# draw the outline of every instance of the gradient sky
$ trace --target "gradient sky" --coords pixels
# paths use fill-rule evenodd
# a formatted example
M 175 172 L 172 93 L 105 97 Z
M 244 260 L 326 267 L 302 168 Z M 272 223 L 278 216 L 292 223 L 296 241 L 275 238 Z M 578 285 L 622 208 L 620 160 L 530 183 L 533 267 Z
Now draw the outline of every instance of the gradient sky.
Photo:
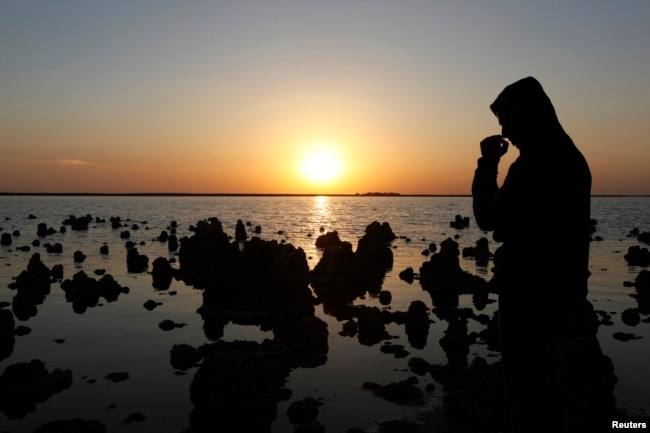
M 500 1 L 327 0 L 275 1 L 0 1 L 0 192 L 110 192 L 271 193 L 355 193 L 395 191 L 404 194 L 469 194 L 481 138 L 501 132 L 488 106 L 505 85 L 531 74 L 540 80 L 554 104 L 561 122 L 591 164 L 594 194 L 650 194 L 650 2 L 646 0 Z M 339 175 L 328 182 L 306 176 L 303 160 L 317 147 L 340 159 Z M 503 160 L 506 165 L 517 155 L 513 148 Z

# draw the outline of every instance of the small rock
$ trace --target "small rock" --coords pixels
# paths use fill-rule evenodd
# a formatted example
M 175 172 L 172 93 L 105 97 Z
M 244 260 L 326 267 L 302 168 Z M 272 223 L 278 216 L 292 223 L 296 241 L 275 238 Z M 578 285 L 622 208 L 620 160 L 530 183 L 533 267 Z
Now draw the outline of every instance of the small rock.
M 381 305 L 388 305 L 391 303 L 392 299 L 392 295 L 390 291 L 386 290 L 381 290 L 379 294 L 379 301 Z
M 403 358 L 407 357 L 410 353 L 401 345 L 385 344 L 380 347 L 380 351 L 383 353 L 392 354 L 397 358 Z
M 170 363 L 175 369 L 185 370 L 193 366 L 201 360 L 203 356 L 199 350 L 187 344 L 175 344 L 170 351 Z
M 413 269 L 412 267 L 408 267 L 399 273 L 399 275 L 400 279 L 408 283 L 409 284 L 413 283 L 415 274 Z
M 8 246 L 12 244 L 12 238 L 10 234 L 8 233 L 2 233 L 0 241 L 0 244 L 4 246 Z
M 613 338 L 620 341 L 625 342 L 632 340 L 635 340 L 643 338 L 632 333 L 617 332 L 613 334 Z
M 104 378 L 113 382 L 116 383 L 122 382 L 127 380 L 131 377 L 130 376 L 127 372 L 113 372 L 115 373 L 110 373 L 105 376 Z
M 151 300 L 147 300 L 143 305 L 146 310 L 151 311 L 157 307 L 157 306 L 162 305 L 162 303 Z
M 21 337 L 27 335 L 31 333 L 31 328 L 30 328 L 26 326 L 17 326 L 15 330 L 15 335 Z
M 164 331 L 169 331 L 174 329 L 175 328 L 181 328 L 187 325 L 184 323 L 177 323 L 171 320 L 167 319 L 165 319 L 159 323 L 159 327 Z
M 629 326 L 634 326 L 638 325 L 641 319 L 640 320 L 640 315 L 637 309 L 631 308 L 627 308 L 629 309 L 624 310 L 621 315 L 621 318 L 624 323 Z

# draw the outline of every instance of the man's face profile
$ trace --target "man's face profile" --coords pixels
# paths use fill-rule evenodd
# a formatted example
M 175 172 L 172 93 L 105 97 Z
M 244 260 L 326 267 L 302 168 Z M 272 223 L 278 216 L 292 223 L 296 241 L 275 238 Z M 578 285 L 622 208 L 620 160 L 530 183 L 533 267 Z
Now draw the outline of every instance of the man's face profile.
M 519 148 L 521 144 L 521 140 L 523 135 L 524 125 L 523 119 L 515 114 L 502 112 L 500 113 L 495 113 L 501 127 L 501 136 L 508 139 L 513 145 Z

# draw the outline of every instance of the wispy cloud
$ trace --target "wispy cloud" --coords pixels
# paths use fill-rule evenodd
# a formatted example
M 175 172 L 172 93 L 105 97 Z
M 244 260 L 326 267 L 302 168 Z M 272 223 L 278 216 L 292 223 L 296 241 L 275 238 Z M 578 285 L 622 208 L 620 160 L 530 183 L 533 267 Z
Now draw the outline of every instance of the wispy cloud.
M 83 166 L 96 165 L 95 163 L 88 161 L 73 159 L 57 159 L 51 161 L 58 164 L 72 165 Z

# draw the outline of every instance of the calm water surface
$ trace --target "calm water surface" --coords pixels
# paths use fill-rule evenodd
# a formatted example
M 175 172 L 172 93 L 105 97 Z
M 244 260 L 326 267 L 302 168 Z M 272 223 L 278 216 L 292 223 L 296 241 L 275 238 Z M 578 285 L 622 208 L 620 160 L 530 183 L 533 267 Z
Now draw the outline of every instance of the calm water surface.
M 39 251 L 46 266 L 63 263 L 65 279 L 82 269 L 91 276 L 95 269 L 104 269 L 130 290 L 116 301 L 75 313 L 56 283 L 34 317 L 16 323 L 31 328 L 31 334 L 17 338 L 12 355 L 0 362 L 0 374 L 10 364 L 41 358 L 48 369 L 61 368 L 73 371 L 73 386 L 55 395 L 21 420 L 9 420 L 0 413 L 0 427 L 15 433 L 28 432 L 49 421 L 81 416 L 102 421 L 110 431 L 133 432 L 139 431 L 178 432 L 187 426 L 192 405 L 189 399 L 189 388 L 195 369 L 179 375 L 169 363 L 169 351 L 174 344 L 186 343 L 195 346 L 210 342 L 203 333 L 201 317 L 195 312 L 202 302 L 201 292 L 174 280 L 169 291 L 155 292 L 149 273 L 127 273 L 124 242 L 107 220 L 114 215 L 141 228 L 131 231 L 131 238 L 151 261 L 157 257 L 173 257 L 165 245 L 152 240 L 174 220 L 178 222 L 178 237 L 191 234 L 189 227 L 202 219 L 218 216 L 226 232 L 233 235 L 238 218 L 262 227 L 261 238 L 283 240 L 304 249 L 312 269 L 322 254 L 313 244 L 321 229 L 338 231 L 341 239 L 355 244 L 371 221 L 389 222 L 398 239 L 394 241 L 394 267 L 385 277 L 383 288 L 393 293 L 392 311 L 405 311 L 413 300 L 421 300 L 431 307 L 431 299 L 416 281 L 410 285 L 400 280 L 397 273 L 410 266 L 416 271 L 426 259 L 421 253 L 430 243 L 456 236 L 461 248 L 472 245 L 485 234 L 476 227 L 472 217 L 469 229 L 455 230 L 448 225 L 455 215 L 471 216 L 471 198 L 464 197 L 24 197 L 0 196 L 0 227 L 5 232 L 19 231 L 11 246 L 0 246 L 0 301 L 11 302 L 15 292 L 6 287 L 25 268 L 32 254 Z M 413 355 L 434 363 L 447 362 L 438 342 L 447 326 L 433 317 L 426 348 L 421 350 L 410 347 L 401 326 L 389 325 L 388 332 L 411 353 L 401 360 L 379 351 L 381 345 L 363 346 L 356 339 L 337 335 L 343 325 L 317 307 L 317 315 L 329 325 L 329 349 L 327 363 L 315 369 L 296 369 L 286 383 L 293 392 L 292 400 L 278 404 L 278 417 L 272 427 L 274 432 L 293 431 L 285 414 L 290 402 L 310 396 L 323 400 L 319 420 L 333 433 L 355 426 L 370 428 L 375 420 L 407 415 L 416 410 L 384 401 L 361 389 L 363 381 L 385 383 L 410 377 L 406 362 Z M 600 327 L 599 338 L 604 352 L 613 359 L 619 381 L 615 393 L 620 406 L 640 415 L 650 406 L 650 395 L 645 388 L 650 379 L 647 367 L 650 363 L 650 325 L 642 323 L 632 329 L 619 319 L 623 310 L 637 306 L 623 282 L 633 280 L 642 268 L 628 266 L 622 257 L 637 240 L 626 236 L 633 227 L 650 231 L 650 198 L 593 198 L 591 216 L 599 221 L 597 234 L 604 240 L 591 243 L 590 299 L 596 308 L 613 314 L 614 326 Z M 87 214 L 106 219 L 107 223 L 91 223 L 88 232 L 70 231 L 49 236 L 42 242 L 63 243 L 63 254 L 48 254 L 42 246 L 24 252 L 16 249 L 35 240 L 38 222 L 58 229 L 69 215 L 82 216 Z M 274 336 L 255 327 L 227 325 L 224 340 L 261 340 Z M 467 271 L 489 279 L 489 270 L 463 258 L 460 265 Z M 130 379 L 118 384 L 103 379 L 106 373 L 128 371 Z M 188 325 L 165 333 L 157 327 L 164 318 Z M 643 338 L 624 343 L 611 338 L 616 331 L 631 332 Z M 133 412 L 143 412 L 147 418 L 141 423 L 123 424 L 123 420 Z M 164 303 L 153 311 L 144 310 L 143 304 L 148 298 Z M 81 265 L 73 263 L 73 251 L 82 250 L 88 257 Z M 354 303 L 381 307 L 377 299 L 369 296 Z M 482 346 L 473 345 L 471 355 L 493 356 Z M 562 239 L 536 239 L 532 232 L 530 242 L 554 242 L 561 249 Z M 429 405 L 440 405 L 442 396 L 434 391 Z M 551 259 L 538 272 L 554 272 Z M 98 254 L 103 243 L 110 247 L 109 256 Z M 491 314 L 495 307 L 494 303 L 481 312 Z M 462 298 L 463 306 L 471 306 L 470 299 Z M 491 241 L 492 252 L 498 246 Z M 54 339 L 65 339 L 60 345 Z

